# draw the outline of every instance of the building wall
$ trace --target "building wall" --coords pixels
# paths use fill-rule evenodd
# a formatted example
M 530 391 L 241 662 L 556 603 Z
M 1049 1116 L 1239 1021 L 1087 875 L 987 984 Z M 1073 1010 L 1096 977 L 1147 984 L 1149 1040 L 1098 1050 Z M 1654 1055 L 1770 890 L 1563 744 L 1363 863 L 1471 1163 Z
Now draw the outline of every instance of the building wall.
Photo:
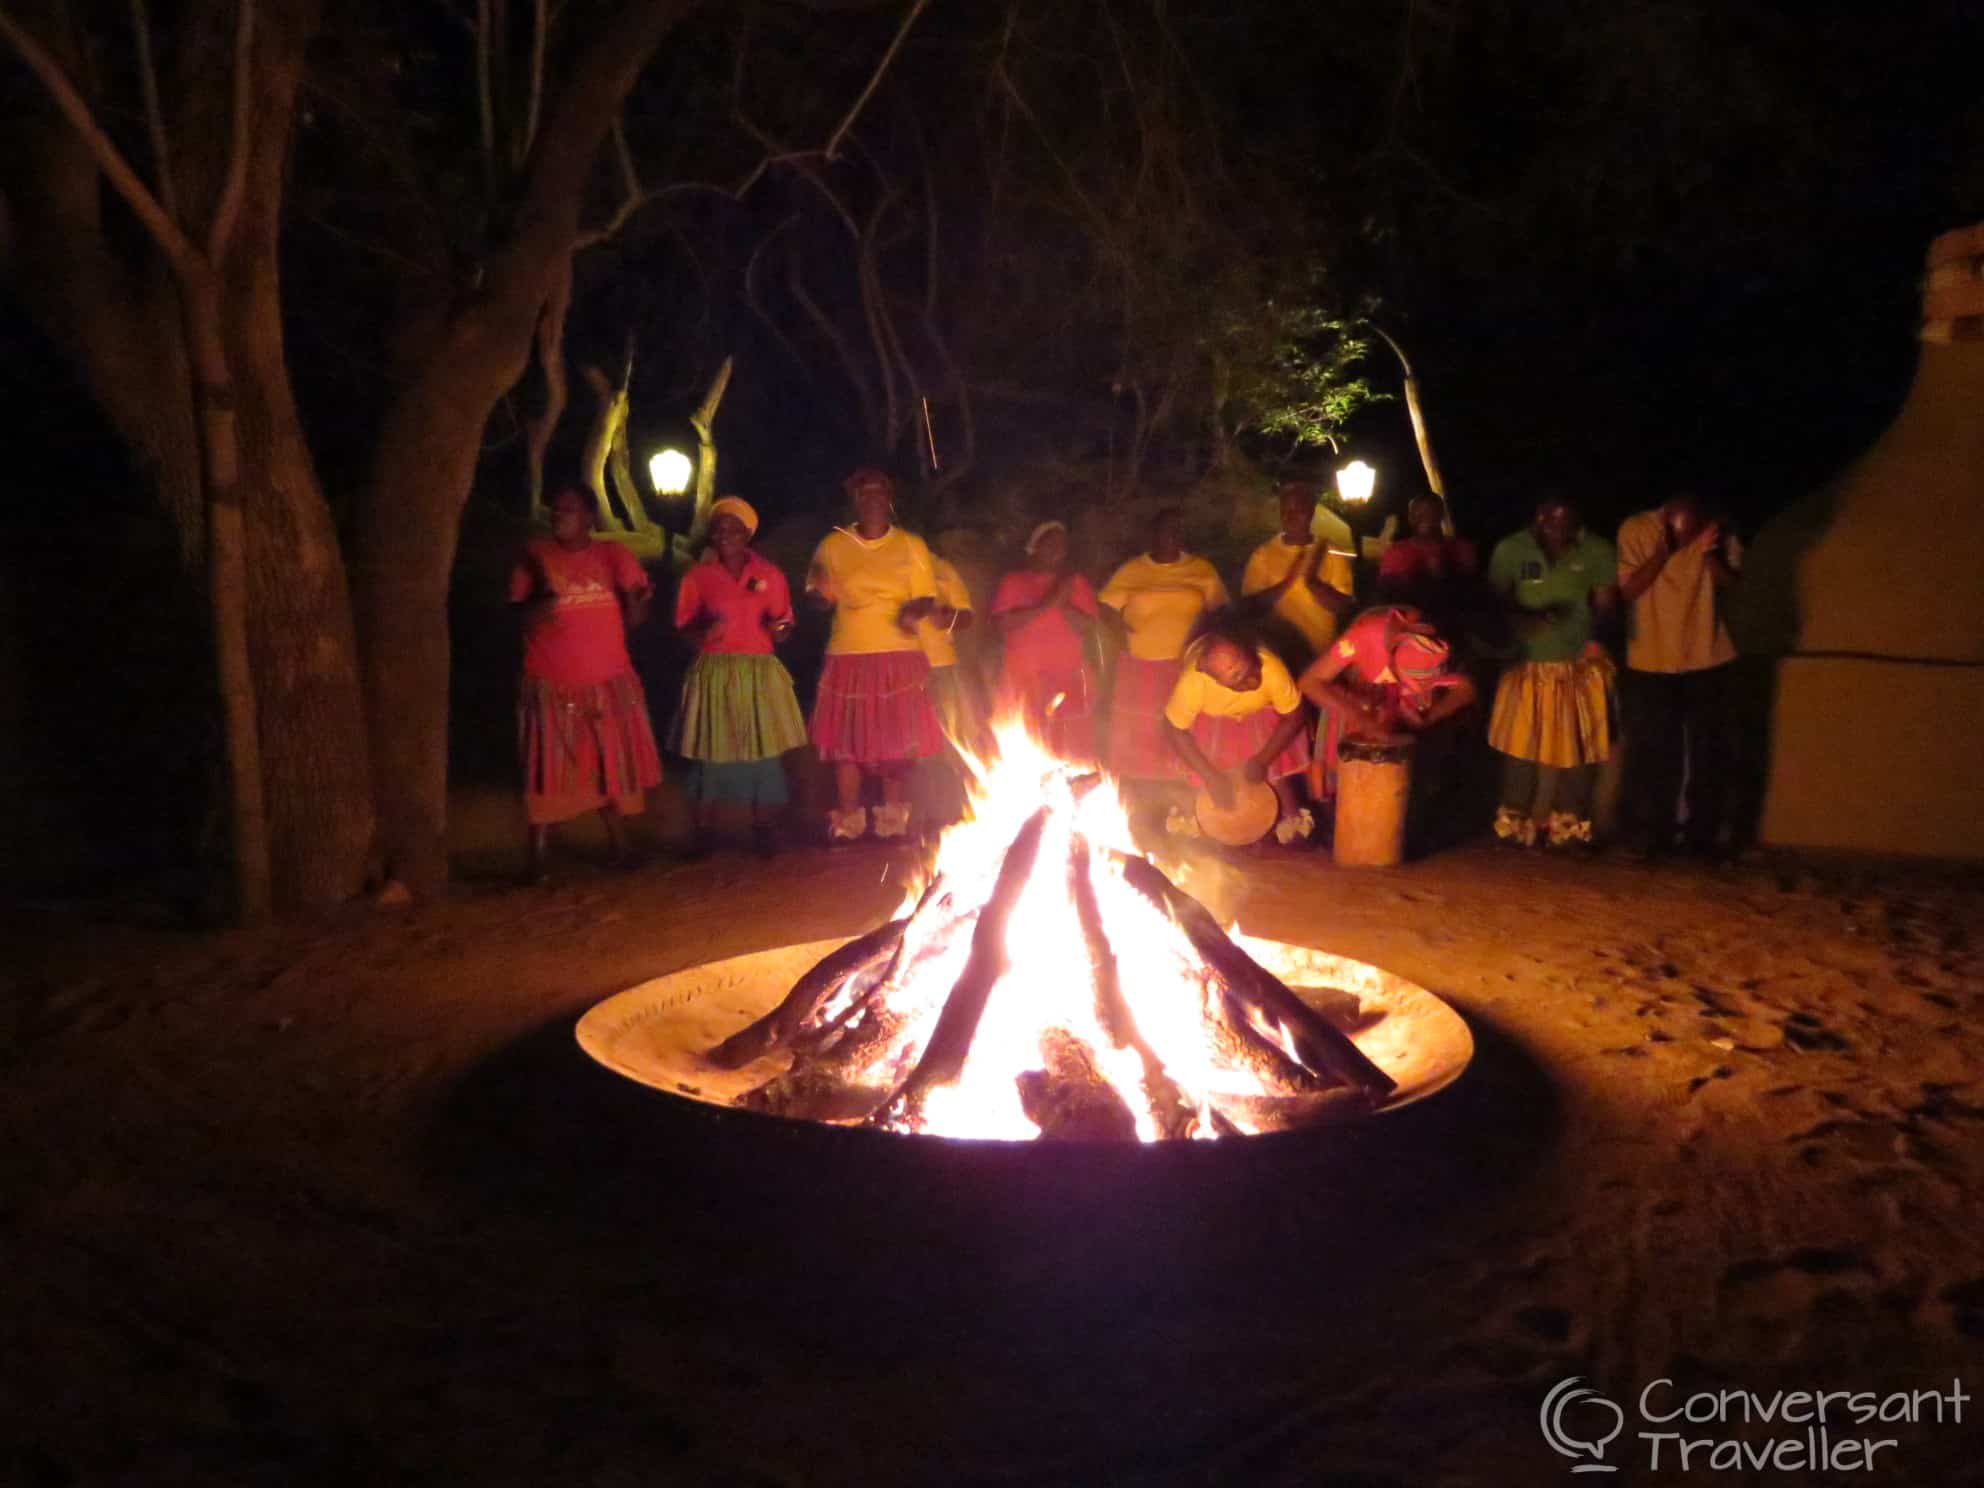
M 1887 432 L 1836 483 L 1786 512 L 1759 535 L 1734 619 L 1740 647 L 1751 657 L 1771 657 L 1767 771 L 1760 832 L 1771 843 L 1984 859 L 1984 496 L 1984 226 L 1945 235 L 1932 245 L 1920 360 L 1908 398 Z

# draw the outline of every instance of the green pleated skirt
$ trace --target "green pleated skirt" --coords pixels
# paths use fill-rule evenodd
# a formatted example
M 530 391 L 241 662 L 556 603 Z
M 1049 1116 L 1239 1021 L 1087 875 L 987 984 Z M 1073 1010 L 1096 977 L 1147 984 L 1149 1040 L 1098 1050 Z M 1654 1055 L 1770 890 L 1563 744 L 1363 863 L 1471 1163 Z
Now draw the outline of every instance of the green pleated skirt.
M 807 743 L 806 725 L 788 672 L 776 656 L 760 654 L 704 653 L 694 659 L 684 680 L 680 702 L 670 729 L 669 748 L 688 759 L 720 764 L 772 759 Z

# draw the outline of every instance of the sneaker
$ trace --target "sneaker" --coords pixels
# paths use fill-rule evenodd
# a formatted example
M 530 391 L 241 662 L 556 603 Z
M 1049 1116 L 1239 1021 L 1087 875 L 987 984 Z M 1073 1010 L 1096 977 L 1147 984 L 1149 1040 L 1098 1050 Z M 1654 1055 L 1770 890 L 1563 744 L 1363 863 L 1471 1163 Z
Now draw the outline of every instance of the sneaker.
M 1531 817 L 1505 806 L 1498 809 L 1493 825 L 1494 835 L 1500 840 L 1520 847 L 1534 847 L 1538 836 L 1536 823 Z
M 883 839 L 891 839 L 904 836 L 908 831 L 911 807 L 906 803 L 880 805 L 874 809 L 872 815 L 874 836 Z
M 844 811 L 835 809 L 828 812 L 828 837 L 830 842 L 855 841 L 865 835 L 868 829 L 868 814 L 864 807 L 856 807 Z
M 1548 845 L 1556 849 L 1576 845 L 1590 846 L 1593 842 L 1593 828 L 1591 820 L 1566 812 L 1553 812 L 1548 819 L 1545 827 Z
M 1284 817 L 1277 821 L 1274 830 L 1275 840 L 1282 846 L 1306 843 L 1312 838 L 1315 827 L 1315 819 L 1311 811 L 1305 807 L 1292 816 Z

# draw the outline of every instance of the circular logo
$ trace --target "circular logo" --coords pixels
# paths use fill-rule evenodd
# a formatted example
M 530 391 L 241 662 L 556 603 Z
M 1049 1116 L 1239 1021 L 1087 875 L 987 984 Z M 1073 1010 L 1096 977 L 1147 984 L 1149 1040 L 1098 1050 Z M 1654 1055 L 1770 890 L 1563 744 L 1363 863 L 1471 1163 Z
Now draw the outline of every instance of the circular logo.
M 1604 1448 L 1623 1432 L 1624 1413 L 1616 1403 L 1593 1389 L 1584 1387 L 1582 1377 L 1571 1377 L 1556 1384 L 1545 1398 L 1539 1416 L 1541 1430 L 1547 1444 L 1558 1453 L 1574 1460 L 1589 1455 L 1591 1462 L 1578 1462 L 1572 1472 L 1615 1472 L 1617 1467 L 1603 1463 Z M 1597 1426 L 1604 1413 L 1610 1413 L 1609 1430 Z M 1574 1418 L 1567 1424 L 1566 1415 Z

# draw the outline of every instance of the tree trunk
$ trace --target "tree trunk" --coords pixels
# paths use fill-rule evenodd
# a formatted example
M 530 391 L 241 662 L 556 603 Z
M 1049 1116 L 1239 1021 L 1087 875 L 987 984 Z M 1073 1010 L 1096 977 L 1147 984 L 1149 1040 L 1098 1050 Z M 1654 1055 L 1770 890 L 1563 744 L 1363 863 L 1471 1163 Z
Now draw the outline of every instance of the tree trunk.
M 283 7 L 264 6 L 254 78 L 253 129 L 243 206 L 223 260 L 225 331 L 239 405 L 248 597 L 276 903 L 285 908 L 321 908 L 347 900 L 362 889 L 372 832 L 372 789 L 348 583 L 340 545 L 296 408 L 284 351 L 279 252 L 280 216 L 295 100 L 317 7 L 305 0 L 287 0 Z
M 254 671 L 250 656 L 246 548 L 236 396 L 222 333 L 219 285 L 212 275 L 204 272 L 182 284 L 207 500 L 205 524 L 209 615 L 223 719 L 229 796 L 234 917 L 251 924 L 266 919 L 272 910 L 271 861 Z
M 373 832 L 373 797 L 349 586 L 337 535 L 294 404 L 284 356 L 274 253 L 249 240 L 237 246 L 230 268 L 229 333 L 237 375 L 247 531 L 247 592 L 255 622 L 250 640 L 257 686 L 276 904 L 286 908 L 321 908 L 345 901 L 363 889 Z
M 446 832 L 450 650 L 447 603 L 460 516 L 475 477 L 486 414 L 518 374 L 531 327 L 526 321 L 523 335 L 507 345 L 471 326 L 457 327 L 393 408 L 379 439 L 370 487 L 357 512 L 353 579 L 379 821 L 377 853 L 387 873 L 421 896 L 439 893 L 447 879 Z

